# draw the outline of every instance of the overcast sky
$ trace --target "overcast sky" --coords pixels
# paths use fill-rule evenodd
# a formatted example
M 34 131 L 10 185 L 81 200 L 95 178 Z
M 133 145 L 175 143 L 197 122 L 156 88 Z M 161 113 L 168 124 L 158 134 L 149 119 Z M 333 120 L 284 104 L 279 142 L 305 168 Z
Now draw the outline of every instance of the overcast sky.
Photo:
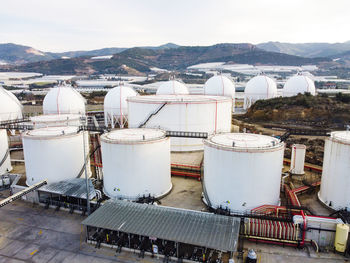
M 23 0 L 1 0 L 0 11 L 0 43 L 6 43 L 10 42 L 27 45 L 45 51 L 59 51 L 96 49 L 106 47 L 129 47 L 147 45 L 158 45 L 171 42 L 181 45 L 208 45 L 226 42 L 244 42 L 257 43 L 269 41 L 292 42 L 342 42 L 350 40 L 350 0 L 172 0 Z

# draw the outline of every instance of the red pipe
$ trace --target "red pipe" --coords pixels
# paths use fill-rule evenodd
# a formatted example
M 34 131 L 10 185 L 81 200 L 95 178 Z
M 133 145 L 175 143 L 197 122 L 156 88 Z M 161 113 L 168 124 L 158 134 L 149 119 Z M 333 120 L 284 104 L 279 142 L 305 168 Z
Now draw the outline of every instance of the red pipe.
M 284 242 L 280 242 L 267 240 L 258 239 L 250 238 L 248 240 L 250 241 L 254 241 L 264 243 L 275 244 L 280 245 L 284 245 L 296 247 L 299 245 L 296 244 Z
M 178 164 L 173 163 L 173 164 L 170 165 L 173 166 L 179 166 L 189 168 L 194 168 L 199 169 L 202 167 L 200 166 L 194 166 L 190 165 Z

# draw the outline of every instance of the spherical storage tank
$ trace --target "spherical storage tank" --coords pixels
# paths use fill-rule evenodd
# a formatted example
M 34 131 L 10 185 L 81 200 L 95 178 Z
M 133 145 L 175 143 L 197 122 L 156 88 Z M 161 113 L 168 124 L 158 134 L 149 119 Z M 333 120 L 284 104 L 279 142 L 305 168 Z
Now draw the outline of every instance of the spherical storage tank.
M 123 127 L 127 121 L 128 112 L 127 97 L 137 96 L 139 94 L 135 90 L 130 87 L 126 86 L 117 86 L 110 90 L 105 97 L 104 102 L 105 125 L 113 128 L 119 125 L 119 127 Z
M 161 84 L 157 90 L 156 94 L 159 95 L 176 95 L 176 94 L 180 95 L 180 94 L 184 95 L 188 95 L 189 93 L 189 91 L 187 87 L 182 83 L 178 81 L 174 80 L 170 80 Z
M 23 118 L 22 117 L 22 109 L 23 107 L 17 98 L 13 94 L 2 87 L 0 87 L 0 121 L 9 121 Z M 12 169 L 10 158 L 8 141 L 7 130 L 0 130 L 0 175 L 5 173 L 11 171 Z
M 30 118 L 31 121 L 35 129 L 40 128 L 56 126 L 78 126 L 82 125 L 81 119 L 81 115 L 77 114 L 52 114 L 48 115 L 44 115 L 34 116 Z
M 321 179 L 321 187 L 318 196 L 320 201 L 332 209 L 336 210 L 345 209 L 350 210 L 350 135 L 350 131 L 338 131 L 331 133 L 330 137 L 326 138 L 325 143 L 322 178 Z
M 22 117 L 22 110 L 23 106 L 22 105 L 19 101 L 13 94 L 2 87 L 0 87 L 0 121 L 6 121 L 10 120 L 21 119 Z
M 0 129 L 0 175 L 4 174 L 12 170 L 12 168 L 10 158 L 8 141 L 7 132 L 5 129 Z
M 43 103 L 43 110 L 44 114 L 76 114 L 85 115 L 85 100 L 80 93 L 70 86 L 58 86 L 50 90 L 45 97 Z
M 244 109 L 248 108 L 258 100 L 268 99 L 272 98 L 277 97 L 277 86 L 274 80 L 264 75 L 258 75 L 249 80 L 246 85 L 244 93 Z
M 235 102 L 235 86 L 234 82 L 227 77 L 222 75 L 217 75 L 212 77 L 207 80 L 204 86 L 204 95 L 222 96 L 229 97 L 232 99 L 233 105 L 232 109 L 234 110 Z
M 232 102 L 231 98 L 219 96 L 187 95 L 158 95 L 154 96 L 140 96 L 128 98 L 129 127 L 134 128 L 144 127 L 147 128 L 159 128 L 170 131 L 199 132 L 206 132 L 210 134 L 221 132 L 229 132 L 231 128 L 231 116 Z M 203 144 L 202 139 L 194 138 L 173 138 L 171 140 L 171 151 L 190 151 L 203 150 Z
M 284 97 L 295 96 L 299 94 L 299 93 L 303 94 L 307 92 L 311 94 L 311 95 L 315 95 L 316 93 L 315 85 L 313 80 L 306 76 L 301 74 L 298 74 L 288 79 L 284 85 L 282 93 Z
M 87 159 L 87 166 L 88 176 L 91 177 L 90 165 L 88 161 L 89 151 L 88 136 L 87 132 L 78 132 L 78 127 L 68 126 L 63 127 L 49 127 L 27 131 L 22 134 L 23 146 L 27 181 L 26 182 L 28 186 L 32 185 L 41 181 L 42 180 L 47 179 L 49 183 L 59 182 L 60 181 L 85 176 L 84 159 Z M 85 156 L 84 156 L 84 144 L 85 146 Z
M 215 135 L 204 141 L 204 178 L 203 182 L 204 196 L 208 205 L 214 208 L 220 207 L 229 209 L 232 211 L 241 211 L 250 210 L 256 207 L 267 204 L 274 205 L 278 205 L 279 203 L 281 174 L 283 166 L 284 143 L 273 137 L 262 135 L 242 133 L 224 133 Z
M 101 136 L 102 161 L 103 163 L 104 193 L 111 198 L 134 200 L 144 196 L 149 196 L 158 198 L 168 193 L 172 187 L 170 171 L 170 139 L 166 137 L 164 131 L 155 129 L 121 129 L 112 131 Z

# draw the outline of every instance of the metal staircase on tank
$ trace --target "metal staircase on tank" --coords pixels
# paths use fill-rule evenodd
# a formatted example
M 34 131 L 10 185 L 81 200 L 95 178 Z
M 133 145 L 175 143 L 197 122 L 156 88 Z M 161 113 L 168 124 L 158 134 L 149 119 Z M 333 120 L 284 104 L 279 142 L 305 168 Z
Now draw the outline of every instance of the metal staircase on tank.
M 140 128 L 144 127 L 149 120 L 154 116 L 160 112 L 160 110 L 168 103 L 165 103 L 159 106 L 157 110 L 150 114 L 146 120 L 137 127 Z
M 8 157 L 10 152 L 9 153 L 9 149 L 8 148 L 4 156 L 1 160 L 0 163 L 0 167 L 4 164 Z

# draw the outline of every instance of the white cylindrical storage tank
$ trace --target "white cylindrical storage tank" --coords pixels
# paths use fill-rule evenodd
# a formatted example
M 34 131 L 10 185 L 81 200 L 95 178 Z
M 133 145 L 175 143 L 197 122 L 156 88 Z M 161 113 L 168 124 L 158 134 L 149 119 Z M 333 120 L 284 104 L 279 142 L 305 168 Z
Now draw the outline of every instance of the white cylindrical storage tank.
M 47 127 L 58 126 L 78 126 L 82 125 L 81 119 L 81 115 L 75 114 L 53 114 L 51 115 L 44 115 L 34 116 L 30 118 L 31 121 L 35 129 Z
M 311 94 L 312 95 L 316 95 L 316 91 L 314 83 L 314 81 L 305 75 L 299 74 L 288 79 L 285 84 L 282 91 L 283 97 L 287 97 L 294 96 L 298 95 L 299 93 L 303 94 L 307 92 Z
M 195 95 L 159 95 L 153 96 L 148 96 L 128 97 L 129 127 L 134 128 L 144 127 L 149 128 L 159 128 L 170 131 L 199 132 L 206 132 L 210 134 L 221 132 L 229 132 L 231 128 L 231 118 L 232 100 L 227 97 Z M 202 139 L 192 138 L 171 138 L 171 151 L 190 151 L 203 150 L 203 144 Z
M 59 87 L 52 88 L 47 94 L 44 99 L 43 104 L 43 114 L 76 114 L 85 115 L 85 104 L 86 102 L 82 95 L 71 86 L 57 86 Z
M 281 175 L 283 166 L 284 143 L 273 137 L 262 135 L 243 133 L 224 133 L 215 135 L 204 141 L 204 177 L 203 184 L 204 194 L 207 204 L 214 208 L 220 207 L 229 209 L 232 211 L 241 211 L 250 210 L 256 207 L 267 204 L 272 205 L 279 205 Z
M 291 164 L 290 169 L 290 173 L 298 175 L 303 175 L 304 173 L 305 158 L 306 150 L 306 146 L 301 144 L 294 144 L 292 145 Z
M 157 90 L 156 95 L 188 95 L 189 93 L 189 91 L 187 87 L 182 83 L 178 81 L 174 80 L 170 80 L 161 84 Z
M 244 92 L 244 109 L 247 109 L 258 100 L 270 99 L 271 98 L 277 97 L 277 87 L 276 82 L 272 79 L 264 75 L 258 75 L 249 80 L 246 85 Z
M 318 194 L 319 199 L 327 206 L 334 210 L 346 209 L 350 210 L 350 135 L 350 131 L 338 131 L 336 132 L 332 132 L 330 137 L 326 138 L 324 151 L 323 168 L 320 191 Z
M 12 170 L 12 166 L 11 165 L 9 148 L 8 141 L 7 131 L 4 129 L 0 129 L 0 175 L 4 174 Z
M 168 193 L 172 187 L 170 169 L 170 140 L 166 135 L 164 131 L 155 129 L 121 129 L 112 131 L 101 136 L 101 146 L 102 152 L 104 193 L 108 196 L 112 198 L 134 200 L 144 196 L 149 196 L 157 198 L 161 197 Z
M 138 94 L 133 88 L 126 86 L 117 86 L 110 90 L 106 95 L 104 101 L 104 106 L 105 124 L 108 128 L 110 125 L 113 129 L 117 126 L 122 127 L 126 124 L 127 120 L 128 112 L 127 98 L 130 97 L 137 96 Z
M 78 132 L 78 127 L 68 126 L 64 127 L 49 127 L 27 131 L 22 134 L 23 146 L 27 181 L 26 182 L 28 186 L 32 185 L 41 181 L 42 180 L 47 179 L 49 183 L 59 182 L 60 181 L 85 176 L 84 161 L 86 158 L 87 164 L 88 178 L 91 174 L 89 159 L 89 151 L 88 136 L 87 132 Z M 85 147 L 85 156 L 84 153 L 84 145 Z
M 9 91 L 0 86 L 0 121 L 6 121 L 20 119 L 22 118 L 22 111 L 23 107 L 22 105 L 16 97 Z
M 220 74 L 212 77 L 207 80 L 204 86 L 204 95 L 223 96 L 228 97 L 232 99 L 232 111 L 234 111 L 235 103 L 235 86 L 234 82 L 227 77 Z

